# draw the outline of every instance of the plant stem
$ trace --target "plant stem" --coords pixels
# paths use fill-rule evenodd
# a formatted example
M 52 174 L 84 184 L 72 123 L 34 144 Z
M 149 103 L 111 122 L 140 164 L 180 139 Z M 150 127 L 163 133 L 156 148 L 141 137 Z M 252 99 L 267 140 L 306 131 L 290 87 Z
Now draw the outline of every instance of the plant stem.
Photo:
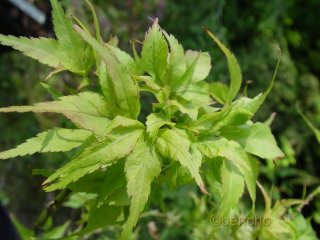
M 45 209 L 41 212 L 34 225 L 34 232 L 35 236 L 43 232 L 44 230 L 45 225 L 50 216 L 51 216 L 60 208 L 62 204 L 69 196 L 71 192 L 69 189 L 65 189 L 61 191 L 54 197 L 54 199 L 48 203 Z

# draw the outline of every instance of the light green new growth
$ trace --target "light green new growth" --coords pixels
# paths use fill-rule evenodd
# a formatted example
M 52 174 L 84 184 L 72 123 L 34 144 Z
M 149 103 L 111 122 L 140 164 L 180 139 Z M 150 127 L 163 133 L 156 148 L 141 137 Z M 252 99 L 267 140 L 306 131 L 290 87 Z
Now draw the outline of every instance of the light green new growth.
M 160 162 L 153 146 L 144 141 L 142 138 L 135 148 L 132 153 L 128 158 L 125 165 L 126 177 L 128 181 L 127 188 L 128 193 L 131 198 L 130 214 L 125 224 L 121 239 L 126 240 L 139 219 L 139 215 L 143 210 L 148 200 L 151 189 L 151 184 L 154 179 L 160 174 L 161 168 Z
M 19 145 L 16 148 L 2 152 L 0 154 L 0 159 L 4 159 L 33 154 L 37 152 L 63 152 L 71 150 L 74 148 L 78 147 L 84 143 L 91 135 L 92 137 L 92 132 L 87 130 L 81 129 L 72 129 L 54 128 L 54 129 L 38 134 L 36 137 L 26 140 L 26 142 Z
M 14 106 L 10 107 L 0 108 L 0 112 L 32 112 L 43 113 L 47 112 L 58 113 L 62 114 L 76 124 L 80 126 L 85 129 L 91 130 L 98 135 L 102 135 L 107 126 L 109 121 L 107 118 L 109 115 L 108 105 L 103 98 L 103 97 L 96 93 L 92 92 L 83 92 L 77 95 L 65 96 L 58 99 L 58 101 L 45 102 L 37 103 L 32 106 Z

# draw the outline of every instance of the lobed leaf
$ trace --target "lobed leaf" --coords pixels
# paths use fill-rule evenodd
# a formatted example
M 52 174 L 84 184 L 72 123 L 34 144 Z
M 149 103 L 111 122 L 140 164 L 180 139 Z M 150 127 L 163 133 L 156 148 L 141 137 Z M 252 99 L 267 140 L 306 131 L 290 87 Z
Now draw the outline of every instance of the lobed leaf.
M 197 163 L 192 157 L 190 153 L 190 140 L 185 137 L 181 136 L 176 130 L 166 129 L 162 129 L 159 134 L 159 136 L 156 145 L 158 151 L 164 156 L 177 161 L 183 166 L 187 168 L 190 174 L 195 180 L 199 187 L 203 193 L 207 193 L 204 183 L 200 175 L 199 170 L 201 164 Z
M 96 142 L 96 143 L 89 147 L 81 154 L 73 160 L 65 165 L 59 169 L 53 174 L 44 182 L 46 191 L 52 191 L 64 188 L 71 183 L 76 181 L 82 177 L 97 170 L 103 166 L 108 166 L 112 164 L 116 161 L 121 159 L 128 155 L 134 148 L 138 140 L 141 136 L 143 130 L 135 130 L 133 131 L 127 132 L 120 135 L 115 139 L 111 141 Z
M 65 61 L 66 57 L 67 57 L 61 49 L 59 49 L 59 45 L 57 41 L 53 39 L 45 38 L 29 38 L 23 37 L 7 36 L 0 34 L 0 42 L 2 45 L 9 46 L 21 52 L 27 56 L 39 61 L 39 62 L 52 67 L 56 68 L 64 66 L 69 69 L 76 70 L 72 65 L 72 63 Z
M 29 139 L 25 142 L 12 149 L 6 151 L 0 152 L 0 159 L 4 159 L 33 154 L 37 152 L 63 152 L 71 150 L 82 145 L 91 135 L 92 137 L 92 132 L 87 130 L 79 129 L 72 129 L 54 128 L 54 129 L 41 133 L 40 133 L 35 137 Z
M 52 15 L 54 28 L 55 33 L 58 39 L 59 45 L 60 47 L 72 61 L 80 70 L 85 71 L 87 66 L 84 66 L 84 58 L 83 54 L 85 46 L 83 41 L 79 35 L 75 31 L 72 26 L 71 20 L 66 17 L 63 10 L 61 6 L 57 0 L 51 0 L 52 11 Z
M 169 60 L 165 78 L 166 81 L 165 84 L 169 84 L 176 79 L 180 79 L 186 70 L 187 64 L 183 47 L 182 46 L 174 36 L 170 34 L 170 35 L 163 31 L 163 33 L 165 37 L 168 42 L 170 49 L 169 56 Z
M 110 46 L 107 48 L 102 45 L 88 33 L 76 26 L 77 31 L 87 43 L 91 45 L 95 51 L 97 51 L 105 62 L 107 69 L 107 78 L 106 85 L 103 85 L 103 88 L 105 88 L 107 99 L 111 98 L 113 101 L 110 100 L 110 104 L 115 104 L 118 110 L 118 114 L 126 117 L 130 117 L 136 119 L 140 111 L 139 90 L 138 86 L 135 82 L 131 77 L 132 69 L 128 67 L 130 62 L 133 61 L 127 54 L 114 47 Z M 100 84 L 104 84 L 103 80 Z
M 34 112 L 43 113 L 48 112 L 57 113 L 61 113 L 73 122 L 78 125 L 85 129 L 91 130 L 97 135 L 103 135 L 104 132 L 108 124 L 109 120 L 107 119 L 110 115 L 107 104 L 103 98 L 103 97 L 96 93 L 90 92 L 84 92 L 77 95 L 66 96 L 62 97 L 57 101 L 45 102 L 37 103 L 32 106 L 16 106 L 0 108 L 0 112 Z
M 127 188 L 128 193 L 131 198 L 130 213 L 128 218 L 126 222 L 122 233 L 120 239 L 127 240 L 133 228 L 136 224 L 139 218 L 140 213 L 142 212 L 148 200 L 151 189 L 151 184 L 154 179 L 160 174 L 161 168 L 160 162 L 153 146 L 141 139 L 133 151 L 128 157 L 126 161 L 125 166 L 126 176 L 128 181 Z
M 168 46 L 166 41 L 161 31 L 157 21 L 156 20 L 152 26 L 146 34 L 142 49 L 141 56 L 142 65 L 147 72 L 154 77 L 157 83 L 160 84 L 162 80 L 162 76 L 163 76 L 166 70 L 167 66 L 168 50 Z
M 246 153 L 238 143 L 234 141 L 229 141 L 224 138 L 219 138 L 217 139 L 210 139 L 202 141 L 197 143 L 197 145 L 202 153 L 211 159 L 217 157 L 223 157 L 231 161 L 232 163 L 244 179 L 249 192 L 249 193 L 254 205 L 256 197 L 256 187 L 257 169 L 254 165 L 249 159 Z

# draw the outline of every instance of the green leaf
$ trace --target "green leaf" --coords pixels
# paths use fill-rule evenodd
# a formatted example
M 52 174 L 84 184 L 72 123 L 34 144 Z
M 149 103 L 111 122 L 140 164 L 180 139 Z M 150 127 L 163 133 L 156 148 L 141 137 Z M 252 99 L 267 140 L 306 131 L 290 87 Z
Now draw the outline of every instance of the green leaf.
M 209 95 L 209 86 L 207 82 L 203 81 L 200 81 L 202 82 L 193 83 L 189 85 L 188 89 L 184 90 L 186 91 L 181 92 L 181 98 L 182 97 L 189 100 L 195 108 L 206 106 L 206 107 L 212 103 L 212 100 Z M 180 95 L 180 92 L 178 92 L 179 93 Z
M 155 139 L 157 137 L 159 129 L 164 126 L 166 125 L 170 126 L 174 126 L 175 124 L 167 119 L 163 114 L 159 113 L 150 113 L 152 114 L 148 115 L 146 123 L 147 130 L 146 130 L 149 135 L 152 139 Z
M 108 124 L 109 120 L 106 118 L 110 116 L 107 104 L 103 98 L 103 97 L 96 93 L 90 92 L 84 92 L 77 95 L 66 96 L 62 97 L 57 101 L 45 102 L 37 103 L 32 106 L 16 106 L 0 108 L 0 112 L 29 112 L 46 113 L 44 112 L 60 113 L 62 114 L 76 124 L 80 126 L 85 129 L 91 130 L 98 135 L 102 135 L 106 128 Z
M 76 26 L 76 30 L 83 38 L 87 42 L 92 46 L 94 50 L 98 52 L 106 64 L 107 68 L 107 72 L 110 79 L 107 79 L 106 83 L 105 88 L 108 92 L 107 97 L 112 96 L 116 98 L 111 103 L 116 105 L 119 113 L 119 115 L 136 119 L 140 111 L 139 90 L 138 86 L 135 81 L 131 78 L 132 70 L 130 66 L 131 61 L 131 57 L 129 58 L 127 54 L 114 47 L 110 45 L 105 45 L 109 48 L 107 48 L 102 45 L 88 33 Z M 111 85 L 110 80 L 113 80 Z M 114 90 L 114 93 L 109 92 Z
M 58 98 L 62 97 L 62 94 L 60 93 L 56 90 L 50 85 L 46 83 L 42 82 L 40 82 L 40 84 L 50 95 L 53 99 L 53 100 L 57 100 Z
M 176 79 L 180 79 L 186 70 L 187 66 L 184 50 L 182 46 L 174 36 L 163 31 L 164 34 L 168 42 L 170 49 L 169 57 L 169 61 L 165 79 L 166 79 L 165 85 L 175 80 Z
M 220 138 L 216 139 L 211 139 L 196 143 L 200 151 L 205 155 L 210 158 L 214 158 L 218 156 L 223 157 L 231 161 L 241 174 L 244 179 L 248 189 L 251 198 L 254 204 L 255 203 L 256 195 L 256 180 L 257 176 L 256 171 L 256 167 L 250 161 L 246 153 L 238 143 L 234 141 L 229 141 L 224 138 Z
M 136 224 L 139 218 L 140 213 L 142 212 L 148 200 L 151 189 L 151 184 L 154 179 L 160 174 L 161 168 L 160 162 L 153 146 L 149 144 L 143 140 L 141 140 L 133 151 L 128 157 L 125 164 L 125 169 L 128 182 L 127 186 L 127 190 L 130 197 L 131 197 L 130 214 L 126 222 L 120 239 L 127 240 L 133 228 Z
M 234 140 L 242 145 L 246 152 L 253 154 L 261 158 L 268 159 L 278 159 L 284 157 L 284 155 L 277 145 L 276 141 L 268 125 L 261 123 L 255 123 L 251 125 L 245 125 L 237 127 L 227 126 L 221 129 L 221 135 L 230 140 Z
M 239 170 L 243 176 L 244 179 L 249 192 L 249 194 L 253 202 L 253 204 L 255 203 L 256 195 L 256 178 L 257 176 L 253 170 L 250 161 L 247 156 L 247 155 L 238 143 L 233 141 L 228 141 L 222 140 L 224 143 L 220 146 L 219 151 L 219 156 L 224 157 L 228 159 L 234 163 L 234 164 Z
M 189 66 L 198 58 L 197 62 L 196 60 L 196 65 L 192 77 L 191 81 L 194 82 L 196 82 L 204 80 L 208 75 L 211 69 L 211 58 L 208 52 L 200 52 L 189 50 L 187 51 L 186 52 L 187 66 Z
M 79 35 L 73 30 L 71 20 L 66 18 L 62 9 L 57 0 L 51 0 L 53 11 L 52 10 L 54 29 L 58 40 L 45 38 L 33 38 L 17 37 L 0 35 L 0 43 L 4 45 L 13 47 L 13 48 L 22 52 L 26 55 L 42 63 L 55 68 L 59 71 L 66 70 L 85 76 L 93 64 L 92 49 L 87 47 Z
M 237 94 L 241 86 L 242 80 L 242 76 L 240 67 L 235 56 L 231 53 L 229 49 L 227 49 L 223 43 L 207 29 L 204 29 L 208 34 L 216 43 L 218 45 L 225 55 L 227 59 L 230 76 L 230 81 L 231 81 L 227 99 L 227 103 L 231 103 L 231 102 Z
M 201 164 L 197 163 L 192 157 L 190 153 L 190 140 L 187 138 L 180 135 L 177 130 L 166 129 L 162 129 L 159 134 L 159 136 L 156 145 L 159 152 L 165 157 L 178 161 L 183 166 L 187 168 L 190 174 L 195 180 L 199 187 L 203 193 L 207 193 L 204 183 L 199 173 L 199 168 Z
M 166 41 L 161 31 L 157 21 L 156 20 L 147 33 L 144 40 L 141 55 L 141 60 L 144 67 L 147 72 L 151 75 L 155 77 L 157 83 L 160 84 L 162 80 L 162 76 L 163 76 L 166 70 L 167 66 L 168 50 L 168 46 Z
M 89 214 L 86 227 L 81 231 L 77 234 L 82 234 L 90 232 L 98 228 L 104 227 L 108 225 L 112 225 L 117 223 L 117 220 L 121 213 L 122 208 L 117 206 L 107 204 L 103 204 L 105 205 L 99 206 L 95 205 L 90 208 Z
M 219 82 L 212 82 L 214 83 L 210 83 L 210 95 L 221 104 L 225 104 L 227 100 L 228 96 L 228 91 L 229 91 L 228 87 L 224 84 Z
M 103 43 L 103 40 L 100 33 L 100 28 L 98 18 L 96 14 L 96 12 L 93 5 L 89 0 L 85 0 L 87 5 L 88 5 L 91 11 L 92 17 L 93 15 L 93 20 L 95 29 L 96 39 L 101 43 Z
M 169 100 L 170 108 L 172 113 L 177 112 L 175 111 L 180 111 L 181 113 L 189 115 L 189 116 L 192 120 L 196 120 L 197 118 L 198 112 L 197 108 L 193 107 L 190 103 L 190 102 L 185 99 L 181 97 L 177 97 L 176 100 Z
M 213 111 L 202 115 L 198 120 L 193 122 L 191 129 L 198 130 L 214 132 L 218 131 L 221 127 L 228 126 L 236 126 L 244 124 L 253 117 L 255 112 L 258 108 L 258 104 L 261 94 L 252 99 L 246 97 L 242 97 L 233 102 L 231 105 L 227 105 L 219 111 Z
M 68 151 L 81 145 L 91 136 L 92 136 L 92 132 L 87 130 L 79 129 L 70 129 L 57 128 L 38 134 L 36 137 L 28 139 L 25 143 L 19 145 L 13 149 L 2 152 L 0 152 L 0 159 L 4 159 L 33 154 L 37 152 L 63 152 Z
M 274 85 L 275 80 L 278 72 L 281 60 L 281 49 L 279 49 L 279 56 L 276 65 L 273 75 L 272 79 L 269 86 L 266 91 L 262 94 L 255 97 L 254 99 L 259 99 L 255 101 L 254 100 L 254 105 L 252 111 L 252 112 L 256 112 L 261 105 L 265 100 L 266 98 L 269 94 Z
M 26 227 L 21 223 L 19 221 L 13 214 L 11 217 L 11 220 L 13 223 L 21 240 L 29 240 L 33 238 L 34 238 L 34 232 L 33 230 Z
M 124 170 L 124 161 L 120 160 L 104 169 L 103 169 L 87 174 L 78 180 L 68 185 L 71 190 L 78 192 L 84 192 L 97 195 L 97 200 L 96 202 L 98 207 L 101 205 L 106 203 L 111 194 L 115 193 L 115 191 L 121 188 L 126 187 L 126 180 Z
M 146 91 L 154 93 L 156 95 L 161 89 L 161 87 L 157 84 L 154 81 L 153 77 L 149 76 L 133 76 L 133 79 L 137 81 L 137 82 L 141 82 L 145 84 L 140 86 L 140 91 Z
M 197 55 L 193 60 L 187 67 L 186 71 L 184 73 L 180 78 L 174 79 L 170 82 L 170 84 L 174 90 L 178 92 L 183 94 L 189 87 L 192 82 L 192 79 L 193 77 L 201 54 L 198 51 Z
M 201 116 L 198 120 L 193 122 L 192 125 L 191 129 L 211 132 L 213 133 L 217 131 L 221 128 L 225 126 L 235 126 L 240 125 L 246 123 L 249 119 L 253 117 L 253 115 L 251 112 L 244 108 L 240 107 L 238 109 L 233 105 L 231 105 L 219 111 L 210 112 Z
M 63 224 L 59 226 L 53 228 L 48 231 L 46 231 L 44 238 L 47 239 L 60 239 L 64 237 L 70 225 L 71 221 L 68 221 Z
M 95 171 L 104 166 L 106 167 L 112 164 L 116 161 L 121 159 L 128 155 L 134 148 L 138 139 L 141 138 L 142 130 L 131 130 L 124 133 L 111 141 L 98 142 L 89 147 L 81 154 L 73 160 L 59 169 L 53 174 L 44 182 L 46 191 L 52 191 L 66 187 L 70 183 L 74 182 L 87 174 L 91 173 Z
M 75 209 L 78 209 L 82 207 L 87 203 L 94 199 L 96 199 L 97 195 L 93 193 L 77 192 L 76 193 L 72 193 L 72 194 L 68 199 L 67 201 L 63 202 L 62 206 Z
M 101 88 L 103 94 L 105 99 L 109 106 L 109 110 L 112 117 L 116 116 L 118 112 L 118 108 L 117 104 L 113 104 L 117 101 L 117 98 L 114 90 L 114 86 L 113 82 L 111 78 L 108 74 L 107 69 L 105 62 L 101 61 L 100 65 L 97 70 L 99 81 Z
M 79 69 L 83 71 L 83 75 L 87 66 L 84 66 L 84 59 L 83 53 L 85 45 L 83 41 L 79 35 L 75 31 L 72 26 L 71 20 L 66 17 L 61 6 L 57 0 L 51 0 L 52 11 L 52 15 L 54 28 L 55 33 L 58 39 L 60 48 L 63 50 Z
M 43 38 L 31 38 L 21 37 L 7 36 L 0 34 L 0 42 L 2 45 L 9 46 L 21 52 L 27 56 L 39 61 L 40 63 L 56 68 L 63 66 L 71 70 L 75 70 L 72 65 L 65 60 L 67 56 L 59 49 L 59 45 L 57 41 L 53 39 Z
M 221 188 L 222 192 L 222 196 L 220 208 L 220 212 L 223 216 L 228 215 L 229 211 L 236 206 L 238 202 L 244 191 L 244 180 L 242 175 L 232 162 L 226 160 L 222 162 L 221 171 L 222 186 Z

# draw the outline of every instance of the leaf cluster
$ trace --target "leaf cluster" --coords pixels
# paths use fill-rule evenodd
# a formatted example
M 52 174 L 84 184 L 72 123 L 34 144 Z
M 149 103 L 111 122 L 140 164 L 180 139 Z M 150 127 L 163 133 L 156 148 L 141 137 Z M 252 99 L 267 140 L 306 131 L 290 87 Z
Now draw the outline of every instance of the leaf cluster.
M 212 172 L 217 182 L 221 183 L 221 198 L 218 209 L 219 214 L 228 215 L 231 209 L 235 208 L 246 187 L 254 206 L 256 195 L 256 182 L 258 174 L 258 158 L 277 160 L 284 155 L 278 147 L 267 123 L 256 123 L 251 120 L 272 88 L 279 62 L 269 88 L 264 92 L 252 98 L 239 95 L 242 79 L 241 69 L 234 55 L 209 30 L 203 29 L 219 47 L 226 56 L 230 75 L 230 86 L 217 82 L 209 83 L 205 81 L 211 69 L 211 59 L 209 53 L 184 49 L 175 37 L 161 28 L 156 20 L 148 30 L 142 43 L 142 51 L 138 53 L 133 42 L 133 56 L 121 50 L 111 42 L 103 42 L 96 16 L 93 10 L 95 28 L 94 35 L 76 18 L 76 25 L 66 16 L 57 0 L 51 0 L 54 26 L 57 39 L 38 38 L 32 39 L 0 35 L 0 43 L 15 48 L 26 55 L 54 68 L 51 75 L 63 70 L 67 70 L 84 78 L 83 86 L 91 84 L 92 72 L 98 80 L 101 92 L 81 91 L 75 95 L 63 96 L 54 101 L 37 103 L 31 106 L 17 106 L 0 108 L 0 112 L 20 112 L 55 113 L 62 114 L 74 124 L 74 129 L 55 128 L 39 134 L 14 148 L 0 153 L 0 160 L 40 152 L 63 152 L 76 149 L 76 153 L 73 158 L 47 178 L 43 185 L 45 191 L 53 191 L 62 189 L 95 194 L 95 198 L 90 200 L 91 205 L 86 226 L 76 234 L 80 235 L 106 225 L 122 224 L 123 228 L 120 239 L 128 239 L 156 186 L 165 182 L 173 187 L 191 180 L 197 184 L 202 193 L 210 195 L 211 182 L 204 180 L 203 172 Z M 141 112 L 141 92 L 148 92 L 154 96 L 155 100 L 145 123 L 138 120 Z

